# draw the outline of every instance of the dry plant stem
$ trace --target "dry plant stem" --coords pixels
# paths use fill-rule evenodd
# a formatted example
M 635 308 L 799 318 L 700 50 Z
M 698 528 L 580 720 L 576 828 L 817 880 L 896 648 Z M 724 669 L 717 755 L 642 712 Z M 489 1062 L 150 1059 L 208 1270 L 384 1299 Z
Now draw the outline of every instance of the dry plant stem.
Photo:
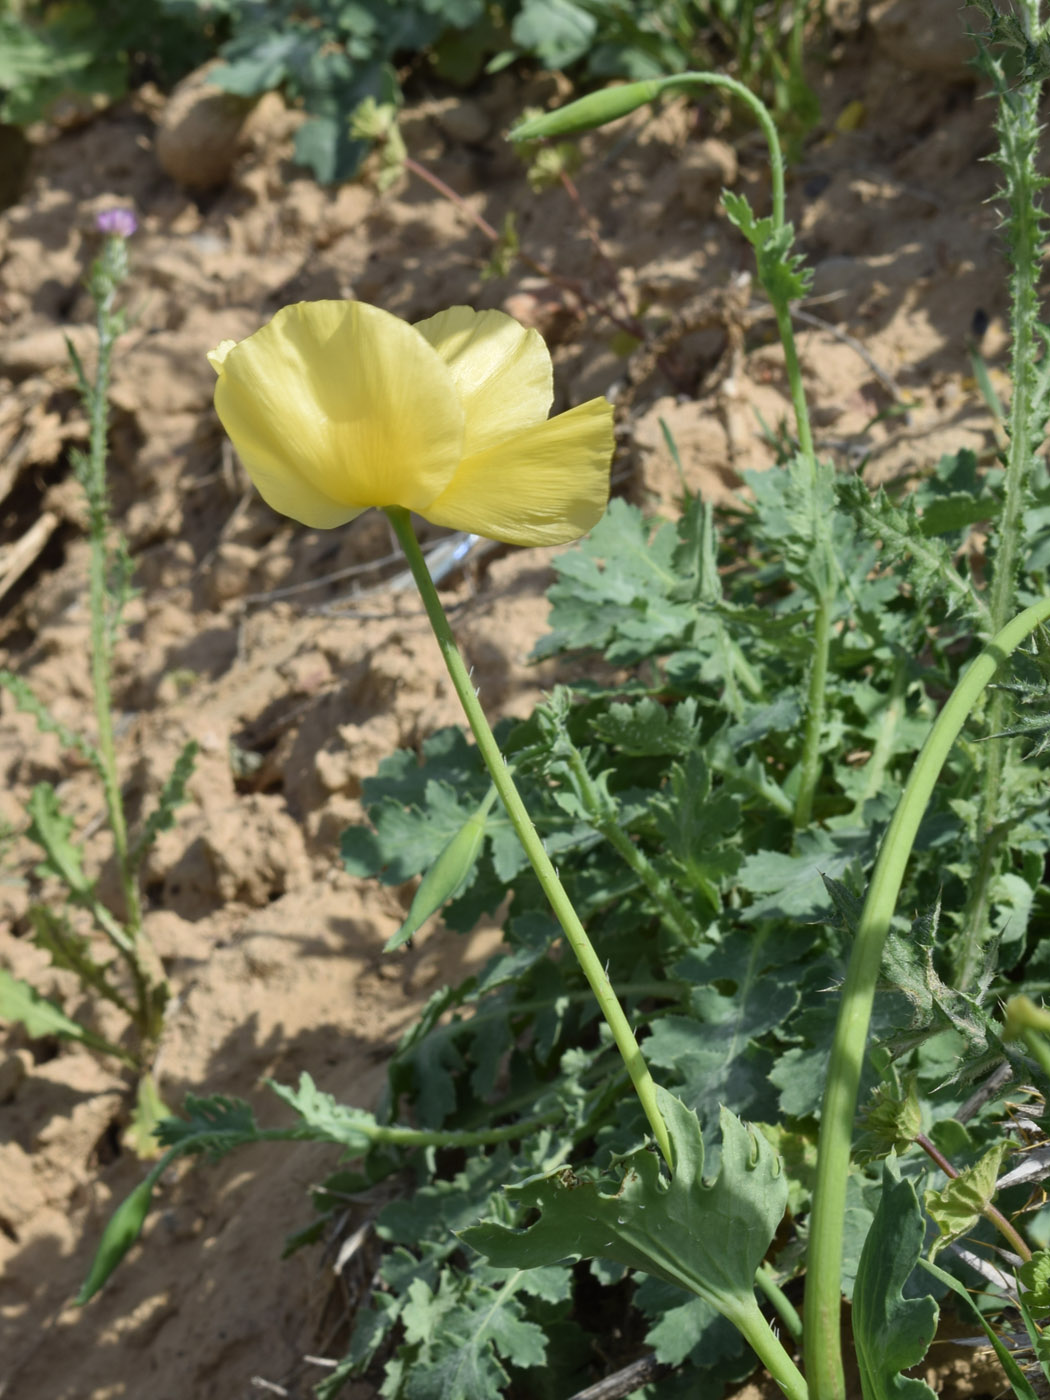
M 606 317 L 621 330 L 638 340 L 645 340 L 645 329 L 633 315 L 623 317 L 592 299 L 579 282 L 561 275 L 534 259 L 519 248 L 514 255 L 539 276 L 572 292 L 591 311 Z M 475 227 L 495 245 L 502 239 L 500 233 L 460 195 L 438 176 L 411 157 L 407 156 L 402 161 L 405 168 L 429 185 L 456 206 Z
M 451 679 L 493 783 L 606 1020 L 666 1164 L 672 1166 L 670 1137 L 656 1101 L 655 1085 L 631 1027 L 602 964 L 542 844 L 495 741 L 454 638 L 406 510 L 390 506 L 385 510 L 406 556 Z
M 999 1231 L 1014 1251 L 1027 1261 L 1032 1257 L 1032 1251 L 1016 1229 L 997 1207 L 990 1204 L 981 1212 Z M 940 1152 L 929 1138 L 920 1133 L 915 1137 L 914 1141 L 949 1179 L 956 1179 L 960 1174 Z
M 844 1222 L 852 1130 L 871 1014 L 884 946 L 915 837 L 942 767 L 970 712 L 1001 665 L 1023 640 L 1050 616 L 1050 600 L 1044 600 L 1021 613 L 993 638 L 969 667 L 938 716 L 917 759 L 883 841 L 857 929 L 842 992 L 822 1108 L 817 1169 L 808 1253 L 804 1322 L 805 1353 L 811 1400 L 846 1400 L 841 1345 L 841 1272 Z

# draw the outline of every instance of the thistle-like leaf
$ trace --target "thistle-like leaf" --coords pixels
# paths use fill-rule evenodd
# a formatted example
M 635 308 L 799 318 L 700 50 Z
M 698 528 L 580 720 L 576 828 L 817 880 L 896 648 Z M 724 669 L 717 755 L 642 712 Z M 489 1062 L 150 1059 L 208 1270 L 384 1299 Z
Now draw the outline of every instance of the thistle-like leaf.
M 713 1182 L 703 1180 L 704 1148 L 698 1117 L 667 1091 L 657 1088 L 657 1097 L 672 1142 L 674 1169 L 670 1182 L 663 1177 L 658 1157 L 646 1147 L 623 1158 L 621 1180 L 583 1180 L 567 1167 L 507 1188 L 509 1198 L 521 1207 L 540 1211 L 540 1218 L 524 1230 L 489 1221 L 461 1232 L 464 1240 L 499 1266 L 525 1268 L 557 1263 L 568 1258 L 608 1258 L 698 1294 L 731 1320 L 754 1315 L 754 1275 L 784 1214 L 789 1186 L 772 1147 L 725 1108 L 720 1113 L 722 1144 L 720 1171 Z

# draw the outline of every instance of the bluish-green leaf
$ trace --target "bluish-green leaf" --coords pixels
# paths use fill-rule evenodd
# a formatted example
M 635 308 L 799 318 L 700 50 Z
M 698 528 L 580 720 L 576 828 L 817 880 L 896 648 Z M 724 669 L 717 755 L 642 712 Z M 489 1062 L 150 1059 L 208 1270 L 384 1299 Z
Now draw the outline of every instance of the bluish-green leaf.
M 764 1138 L 754 1136 L 728 1109 L 721 1112 L 722 1145 L 720 1171 L 713 1182 L 703 1180 L 704 1146 L 697 1116 L 670 1093 L 657 1088 L 658 1101 L 673 1145 L 674 1171 L 670 1182 L 663 1178 L 658 1157 L 645 1147 L 623 1159 L 621 1180 L 583 1180 L 567 1167 L 507 1188 L 509 1198 L 524 1209 L 540 1211 L 540 1218 L 523 1230 L 490 1221 L 462 1232 L 463 1239 L 499 1266 L 526 1268 L 555 1263 L 574 1257 L 605 1257 L 665 1280 L 702 1297 L 729 1319 L 754 1316 L 754 1274 L 782 1218 L 789 1188 L 773 1149 Z
M 865 1400 L 933 1400 L 934 1394 L 923 1380 L 902 1376 L 901 1372 L 922 1362 L 936 1330 L 939 1309 L 933 1297 L 905 1297 L 903 1290 L 919 1260 L 924 1240 L 924 1219 L 911 1181 L 899 1181 L 888 1163 L 884 1166 L 882 1198 L 863 1249 L 854 1289 L 852 1319 L 855 1348 Z

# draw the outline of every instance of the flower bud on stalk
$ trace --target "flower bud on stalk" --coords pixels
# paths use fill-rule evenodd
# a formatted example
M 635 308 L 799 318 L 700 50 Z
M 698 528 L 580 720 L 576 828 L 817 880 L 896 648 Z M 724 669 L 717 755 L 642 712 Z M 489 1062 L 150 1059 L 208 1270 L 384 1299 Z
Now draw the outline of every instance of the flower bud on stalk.
M 513 128 L 509 134 L 511 141 L 518 142 L 559 137 L 591 130 L 631 113 L 641 106 L 654 101 L 666 88 L 674 84 L 675 77 L 666 79 L 646 80 L 612 86 L 588 95 L 554 111 L 528 120 Z

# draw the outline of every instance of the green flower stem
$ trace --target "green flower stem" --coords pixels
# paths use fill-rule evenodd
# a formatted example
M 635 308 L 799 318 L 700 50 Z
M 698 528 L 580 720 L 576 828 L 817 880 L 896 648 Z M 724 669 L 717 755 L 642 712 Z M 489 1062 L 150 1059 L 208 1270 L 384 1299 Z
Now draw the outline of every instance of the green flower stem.
M 771 179 L 771 214 L 774 236 L 785 228 L 784 159 L 774 119 L 765 104 L 741 82 L 719 73 L 688 72 L 657 80 L 645 80 L 603 89 L 520 125 L 510 132 L 513 141 L 560 137 L 592 129 L 631 112 L 669 92 L 712 87 L 727 92 L 745 104 L 757 122 L 767 142 Z M 826 711 L 826 684 L 837 581 L 831 577 L 816 600 L 813 649 L 808 686 L 807 709 L 799 787 L 792 812 L 796 829 L 808 825 L 821 772 L 820 748 Z M 765 288 L 773 307 L 785 358 L 785 366 L 795 418 L 800 454 L 816 477 L 817 465 L 807 403 L 795 341 L 789 302 L 772 277 Z M 760 277 L 763 269 L 762 249 L 757 249 Z
M 756 1285 L 773 1307 L 783 1325 L 794 1340 L 800 1342 L 803 1334 L 802 1319 L 775 1279 L 773 1272 L 768 1263 L 763 1262 L 758 1268 L 755 1278 Z
M 744 84 L 724 74 L 696 72 L 688 72 L 660 80 L 653 84 L 659 94 L 666 91 L 704 87 L 715 87 L 730 93 L 746 105 L 762 131 L 767 143 L 771 176 L 772 218 L 777 230 L 784 225 L 785 215 L 784 161 L 774 119 L 765 104 Z
M 1011 386 L 1003 508 L 998 530 L 989 611 L 990 631 L 997 633 L 1016 608 L 1017 566 L 1023 512 L 1028 499 L 1032 464 L 1045 424 L 1032 422 L 1037 373 L 1037 334 L 1040 318 L 1040 285 L 1045 236 L 1038 192 L 1045 182 L 1038 169 L 1041 82 L 1027 79 L 1008 86 L 1004 74 L 998 74 L 1000 155 L 1009 207 L 1007 244 L 1011 263 Z M 984 846 L 963 916 L 962 938 L 953 970 L 953 985 L 966 991 L 977 977 L 986 936 L 993 885 L 999 869 L 997 829 L 1008 741 L 997 737 L 987 744 L 980 796 L 978 835 Z M 988 709 L 988 733 L 997 734 L 1005 728 L 1007 696 L 999 690 L 992 695 Z M 1040 32 L 1040 0 L 1020 0 L 1019 17 L 1028 34 Z
M 592 824 L 614 848 L 656 901 L 679 940 L 692 947 L 696 940 L 696 921 L 676 896 L 669 882 L 652 865 L 644 853 L 617 822 L 613 813 L 602 800 L 591 779 L 582 755 L 566 736 L 562 739 L 566 747 L 566 757 Z
M 823 1102 L 808 1256 L 804 1320 L 805 1353 L 812 1400 L 846 1400 L 841 1354 L 841 1261 L 852 1130 L 876 984 L 880 972 L 882 953 L 915 837 L 943 765 L 970 712 L 1002 663 L 1036 627 L 1050 617 L 1050 600 L 1044 600 L 1018 615 L 989 642 L 964 674 L 936 720 L 917 759 L 884 838 L 860 918 L 843 988 Z
M 672 1158 L 669 1135 L 656 1101 L 654 1082 L 629 1023 L 600 960 L 544 848 L 498 748 L 464 664 L 414 532 L 408 511 L 397 506 L 385 510 L 404 552 L 450 676 L 481 753 L 509 817 L 604 1015 L 665 1161 L 670 1165 Z

